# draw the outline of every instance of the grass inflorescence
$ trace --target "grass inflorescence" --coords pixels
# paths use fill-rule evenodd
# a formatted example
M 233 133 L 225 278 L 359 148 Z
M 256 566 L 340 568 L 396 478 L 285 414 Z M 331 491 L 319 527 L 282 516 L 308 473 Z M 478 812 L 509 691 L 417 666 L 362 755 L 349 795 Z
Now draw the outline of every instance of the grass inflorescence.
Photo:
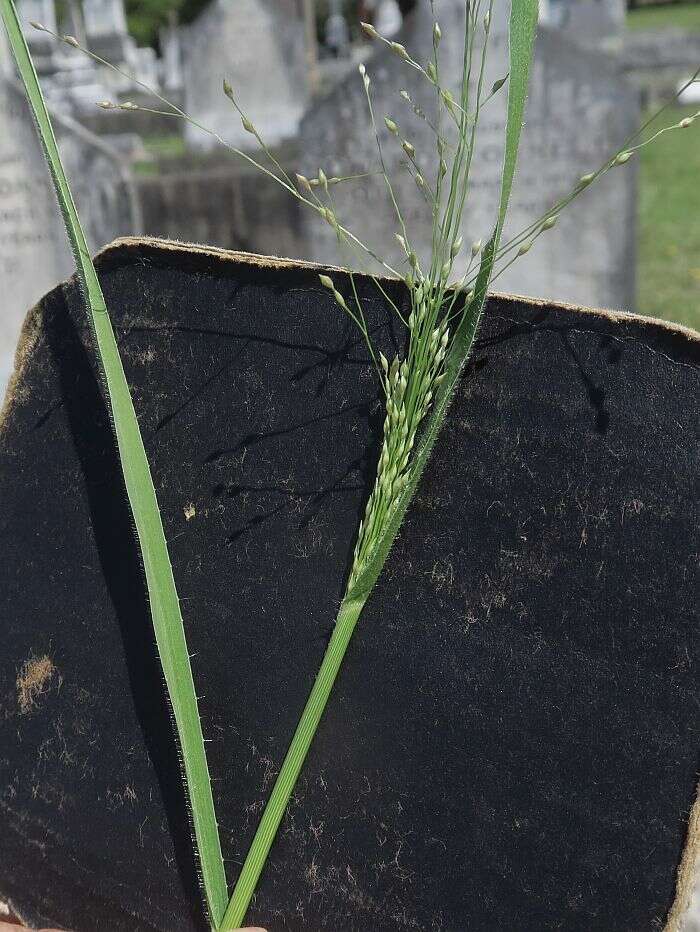
M 472 346 L 489 287 L 494 280 L 533 248 L 538 238 L 556 226 L 559 214 L 609 171 L 623 170 L 639 150 L 670 130 L 687 130 L 700 115 L 691 112 L 675 123 L 651 133 L 651 119 L 604 162 L 573 181 L 568 193 L 504 244 L 501 238 L 514 176 L 533 51 L 538 0 L 512 0 L 509 24 L 510 71 L 489 86 L 485 82 L 495 0 L 465 0 L 464 52 L 458 89 L 451 89 L 441 70 L 442 30 L 432 2 L 432 55 L 421 62 L 402 44 L 385 38 L 370 24 L 362 24 L 367 37 L 382 44 L 433 89 L 434 112 L 428 114 L 401 88 L 397 99 L 432 129 L 435 142 L 433 173 L 421 169 L 414 145 L 394 114 L 375 115 L 371 75 L 364 64 L 359 69 L 377 149 L 377 164 L 351 176 L 337 177 L 319 169 L 315 177 L 287 172 L 239 104 L 234 88 L 225 80 L 222 88 L 242 126 L 259 147 L 259 158 L 231 145 L 166 98 L 103 59 L 83 51 L 153 94 L 159 105 L 149 108 L 130 102 L 100 101 L 103 110 L 142 110 L 189 122 L 270 178 L 332 229 L 340 247 L 361 260 L 371 260 L 405 285 L 408 300 L 403 310 L 391 299 L 379 276 L 373 276 L 374 283 L 405 329 L 405 348 L 390 361 L 374 347 L 351 271 L 351 298 L 344 295 L 330 274 L 320 274 L 320 282 L 361 333 L 376 370 L 385 405 L 383 433 L 374 483 L 357 533 L 352 564 L 330 643 L 225 912 L 211 910 L 212 926 L 225 931 L 241 925 L 364 606 L 376 582 L 426 466 Z M 499 94 L 508 94 L 500 200 L 488 241 L 466 244 L 461 237 L 462 219 L 468 203 L 471 173 L 483 107 Z M 404 259 L 399 269 L 365 244 L 338 214 L 334 199 L 335 186 L 362 183 L 368 176 L 381 176 L 388 194 Z M 390 177 L 379 130 L 382 124 L 388 130 L 390 143 L 401 148 L 404 168 L 415 181 L 415 194 L 429 205 L 432 216 L 430 256 L 420 259 L 412 245 L 412 233 Z M 211 841 L 196 836 L 204 862 L 215 863 L 217 851 L 201 849 Z M 191 687 L 168 680 L 171 698 Z M 208 901 L 221 902 L 220 883 L 213 894 L 205 879 Z M 81 48 L 74 36 L 56 36 L 70 46 Z M 202 797 L 191 793 L 194 821 Z M 189 783 L 188 750 L 183 742 L 183 754 Z

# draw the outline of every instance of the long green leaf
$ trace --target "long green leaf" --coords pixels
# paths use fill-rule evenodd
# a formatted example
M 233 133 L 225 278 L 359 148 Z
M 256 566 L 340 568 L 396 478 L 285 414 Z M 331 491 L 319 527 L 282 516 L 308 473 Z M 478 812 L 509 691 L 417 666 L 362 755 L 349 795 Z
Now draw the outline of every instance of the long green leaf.
M 444 421 L 470 351 L 485 302 L 488 287 L 503 228 L 515 172 L 536 31 L 538 0 L 512 0 L 509 31 L 510 43 L 510 74 L 505 149 L 499 209 L 494 232 L 484 250 L 473 298 L 458 329 L 447 365 L 446 376 L 419 446 L 414 456 L 407 484 L 368 564 L 342 602 L 331 639 L 318 674 L 245 861 L 221 926 L 221 932 L 240 928 L 296 782 L 312 742 L 359 617 L 379 576 L 414 495 Z
M 225 911 L 228 895 L 196 697 L 180 608 L 161 519 L 146 454 L 104 298 L 90 255 L 61 161 L 52 126 L 35 71 L 12 0 L 0 0 L 0 7 L 13 52 L 38 129 L 74 255 L 98 352 L 98 361 L 102 371 L 126 488 L 140 544 L 157 644 L 178 733 L 207 904 L 212 924 L 217 927 Z

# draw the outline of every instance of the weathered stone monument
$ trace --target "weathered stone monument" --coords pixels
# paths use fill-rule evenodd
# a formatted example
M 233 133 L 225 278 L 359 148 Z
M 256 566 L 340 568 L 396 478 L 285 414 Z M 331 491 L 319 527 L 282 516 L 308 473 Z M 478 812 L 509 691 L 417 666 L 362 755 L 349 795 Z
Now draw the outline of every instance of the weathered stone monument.
M 273 145 L 296 134 L 308 97 L 303 20 L 299 17 L 296 0 L 215 0 L 193 24 L 183 29 L 184 79 L 187 111 L 206 127 L 219 133 L 228 143 L 250 146 L 252 137 L 244 131 L 237 113 L 222 92 L 222 82 L 225 77 L 231 84 L 243 109 L 267 141 Z M 216 145 L 215 140 L 188 125 L 186 138 L 193 147 L 208 149 Z
M 0 389 L 2 395 L 12 368 L 15 348 L 22 322 L 27 311 L 42 294 L 72 273 L 73 265 L 64 229 L 31 116 L 22 92 L 10 76 L 3 77 L 0 69 Z M 120 235 L 138 231 L 138 210 L 127 168 L 105 144 L 73 122 L 61 117 L 54 117 L 54 127 L 90 246 L 96 249 Z
M 597 168 L 637 126 L 638 108 L 635 95 L 624 85 L 610 56 L 578 46 L 559 31 L 542 26 L 538 38 L 517 174 L 504 242 L 538 218 L 573 187 L 579 177 Z M 597 306 L 633 308 L 635 281 L 635 168 L 630 162 L 587 191 L 561 217 L 556 227 L 538 240 L 532 251 L 497 279 L 497 289 Z M 431 240 L 431 209 L 406 169 L 406 159 L 398 141 L 384 128 L 383 115 L 390 114 L 415 148 L 417 162 L 430 180 L 436 161 L 434 131 L 399 95 L 399 88 L 407 89 L 414 103 L 430 116 L 434 109 L 434 88 L 383 46 L 367 64 L 385 159 L 417 253 L 425 256 Z M 361 79 L 355 73 L 305 118 L 302 126 L 300 170 L 311 177 L 321 165 L 328 175 L 350 175 L 378 168 L 378 162 Z M 499 194 L 507 94 L 507 85 L 486 105 L 481 118 L 463 227 L 465 241 L 486 240 L 492 231 Z M 393 234 L 399 230 L 381 176 L 333 187 L 333 196 L 340 220 L 394 265 L 405 260 Z M 461 72 L 464 6 L 461 0 L 445 0 L 438 8 L 442 27 L 441 68 L 447 84 L 455 91 Z M 507 4 L 499 4 L 494 14 L 485 81 L 486 89 L 508 74 Z M 428 2 L 420 3 L 397 38 L 422 62 L 432 53 L 431 18 Z M 306 214 L 307 257 L 358 264 L 356 255 L 339 256 L 333 229 Z
M 41 23 L 49 30 L 55 34 L 58 30 L 56 11 L 54 0 L 20 0 L 17 4 L 17 11 L 24 28 L 37 72 L 41 75 L 54 70 L 57 43 L 49 33 L 35 30 L 28 25 L 32 22 Z
M 123 0 L 83 0 L 83 13 L 88 44 L 91 50 L 101 57 L 112 62 L 122 62 L 129 59 L 130 53 L 135 44 L 128 33 L 125 10 Z
M 541 22 L 564 31 L 569 38 L 581 45 L 617 51 L 621 48 L 625 30 L 626 5 L 625 0 L 544 0 L 541 9 Z

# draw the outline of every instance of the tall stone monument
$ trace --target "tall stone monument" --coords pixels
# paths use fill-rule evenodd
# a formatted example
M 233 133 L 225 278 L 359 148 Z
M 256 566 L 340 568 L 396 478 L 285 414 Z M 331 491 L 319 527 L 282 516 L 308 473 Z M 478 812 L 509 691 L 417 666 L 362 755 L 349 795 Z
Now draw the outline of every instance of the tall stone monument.
M 72 273 L 74 265 L 34 125 L 22 91 L 14 81 L 5 61 L 6 75 L 0 72 L 0 398 L 4 392 L 13 364 L 14 352 L 22 322 L 27 311 L 41 295 Z M 139 230 L 138 208 L 127 167 L 101 141 L 72 121 L 55 115 L 54 128 L 90 246 L 95 250 L 118 236 L 135 232 Z
M 580 47 L 560 31 L 540 26 L 516 179 L 504 241 L 528 226 L 571 189 L 578 178 L 606 160 L 637 125 L 638 109 L 635 95 L 622 83 L 611 56 Z M 538 240 L 531 252 L 497 279 L 496 289 L 590 305 L 633 308 L 635 281 L 635 169 L 632 163 L 617 169 L 585 193 L 561 217 L 556 227 Z M 367 65 L 387 165 L 417 253 L 426 256 L 431 242 L 431 209 L 405 168 L 406 159 L 398 141 L 384 128 L 383 117 L 386 113 L 399 123 L 402 134 L 415 146 L 417 162 L 430 180 L 436 163 L 434 131 L 399 95 L 399 88 L 407 89 L 414 103 L 430 117 L 434 110 L 434 88 L 382 45 Z M 302 124 L 300 171 L 313 176 L 320 165 L 330 175 L 349 175 L 377 169 L 378 162 L 361 79 L 354 74 L 308 115 Z M 483 109 L 463 224 L 464 241 L 487 240 L 494 226 L 500 186 L 507 92 L 507 85 Z M 333 197 L 341 221 L 395 265 L 405 260 L 394 235 L 399 229 L 381 176 L 333 187 Z M 441 70 L 449 87 L 456 91 L 461 71 L 464 7 L 462 0 L 443 0 L 438 9 L 442 29 Z M 507 3 L 495 6 L 486 72 L 485 88 L 508 74 Z M 397 38 L 423 63 L 432 53 L 430 4 L 421 1 Z M 306 214 L 306 255 L 312 259 L 360 264 L 355 254 L 340 257 L 333 229 Z
M 304 28 L 295 0 L 214 0 L 193 24 L 183 30 L 184 76 L 186 108 L 201 124 L 218 133 L 230 144 L 249 146 L 253 138 L 243 130 L 238 114 L 221 91 L 224 77 L 230 82 L 242 107 L 266 140 L 273 145 L 296 134 L 308 97 Z M 193 147 L 207 149 L 217 145 L 212 138 L 188 125 L 186 138 Z
M 124 0 L 83 0 L 83 14 L 89 49 L 109 62 L 120 63 L 128 60 L 135 46 L 133 39 L 128 34 Z

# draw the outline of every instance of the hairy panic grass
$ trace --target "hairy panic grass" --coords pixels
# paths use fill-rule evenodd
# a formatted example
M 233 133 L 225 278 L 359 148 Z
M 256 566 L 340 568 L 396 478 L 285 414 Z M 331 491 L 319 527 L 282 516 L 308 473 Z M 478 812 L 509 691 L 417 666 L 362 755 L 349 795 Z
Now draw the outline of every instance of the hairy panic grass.
M 443 35 L 432 1 L 432 53 L 428 61 L 418 61 L 403 44 L 386 39 L 370 24 L 362 24 L 366 35 L 385 46 L 433 88 L 435 114 L 426 115 L 403 89 L 398 95 L 435 130 L 434 171 L 429 179 L 419 166 L 414 146 L 390 114 L 381 118 L 393 142 L 401 148 L 407 169 L 415 183 L 415 196 L 426 200 L 432 211 L 431 251 L 423 265 L 412 246 L 412 236 L 387 169 L 374 108 L 371 76 L 362 64 L 360 74 L 377 149 L 377 165 L 350 177 L 333 177 L 320 169 L 314 178 L 286 172 L 238 102 L 235 91 L 226 80 L 222 88 L 246 130 L 260 147 L 260 158 L 231 146 L 171 102 L 125 72 L 84 49 L 89 56 L 152 93 L 165 109 L 105 101 L 98 103 L 105 110 L 141 110 L 184 120 L 200 129 L 272 179 L 333 229 L 340 246 L 375 262 L 406 285 L 410 311 L 403 315 L 375 275 L 375 286 L 406 328 L 405 348 L 390 361 L 374 349 L 351 272 L 352 299 L 344 297 L 329 274 L 320 274 L 320 281 L 361 332 L 376 369 L 385 404 L 382 443 L 374 481 L 356 537 L 352 564 L 331 640 L 228 904 L 210 788 L 200 785 L 206 766 L 193 684 L 178 610 L 163 622 L 157 612 L 159 585 L 177 602 L 165 542 L 155 535 L 161 557 L 148 581 L 158 646 L 176 719 L 212 928 L 224 930 L 240 928 L 364 606 L 378 579 L 428 461 L 468 357 L 490 285 L 557 223 L 559 213 L 604 175 L 625 165 L 639 149 L 666 132 L 691 127 L 699 112 L 646 137 L 644 133 L 658 112 L 601 166 L 574 180 L 570 191 L 541 216 L 503 244 L 501 238 L 514 177 L 534 44 L 539 0 L 512 0 L 509 23 L 509 73 L 488 87 L 485 78 L 495 0 L 466 0 L 462 70 L 456 94 L 442 77 L 440 50 Z M 496 94 L 508 94 L 500 199 L 488 241 L 464 244 L 460 230 L 469 195 L 471 171 L 482 109 Z M 332 194 L 336 184 L 357 183 L 375 173 L 382 176 L 396 220 L 396 236 L 405 257 L 401 272 L 359 239 L 336 212 Z M 44 105 L 10 0 L 0 0 L 15 52 L 25 64 L 23 76 L 35 112 Z M 148 507 L 157 511 L 148 466 L 131 430 L 139 465 L 128 494 L 137 518 L 140 491 L 148 492 Z M 92 312 L 105 312 L 83 239 L 79 239 L 78 262 L 92 288 L 86 289 L 89 301 L 98 301 Z M 70 237 L 75 241 L 79 225 L 74 210 L 67 218 Z M 132 417 L 125 403 L 115 407 L 115 426 L 122 419 Z M 133 451 L 127 450 L 121 456 L 127 481 Z M 47 151 L 52 171 L 60 164 L 55 146 Z M 449 145 L 441 128 L 446 122 L 457 143 Z M 74 36 L 56 36 L 70 46 L 81 48 Z M 139 530 L 141 548 L 147 554 L 150 538 Z M 64 181 L 57 187 L 65 202 L 70 196 Z M 38 122 L 46 146 L 47 123 Z M 177 649 L 178 665 L 173 669 L 173 643 Z M 187 717 L 178 716 L 177 708 L 188 709 Z

